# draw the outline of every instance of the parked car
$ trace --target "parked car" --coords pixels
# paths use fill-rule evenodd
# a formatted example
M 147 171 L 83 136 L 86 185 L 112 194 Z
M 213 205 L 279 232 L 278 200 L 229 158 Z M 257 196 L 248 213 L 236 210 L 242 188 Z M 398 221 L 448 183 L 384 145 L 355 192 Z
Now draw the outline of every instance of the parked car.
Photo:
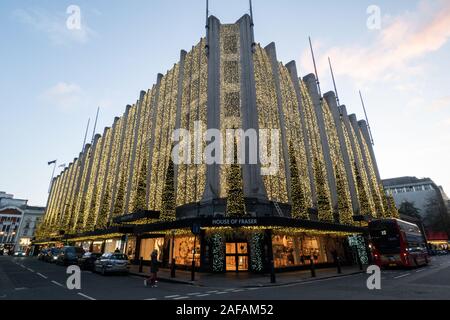
M 119 273 L 128 274 L 129 270 L 129 263 L 128 258 L 126 255 L 118 253 L 111 253 L 102 255 L 99 259 L 95 261 L 95 266 L 94 271 L 103 274 L 101 275 L 105 275 L 108 273 Z
M 44 261 L 44 259 L 47 253 L 48 249 L 43 249 L 39 252 L 38 256 L 38 260 Z
M 78 263 L 78 259 L 82 257 L 85 253 L 84 249 L 80 247 L 77 247 L 67 246 L 62 248 L 57 258 L 56 263 L 59 265 L 67 266 L 68 265 L 77 265 Z
M 24 257 L 26 256 L 26 252 L 22 251 L 18 251 L 14 253 L 14 256 L 17 257 Z
M 78 259 L 78 266 L 83 270 L 89 270 L 94 271 L 95 263 L 95 261 L 99 259 L 102 255 L 101 253 L 96 253 L 86 252 L 82 257 Z
M 50 263 L 55 263 L 57 260 L 59 254 L 61 250 L 57 248 L 53 248 L 49 249 L 44 257 L 44 261 Z

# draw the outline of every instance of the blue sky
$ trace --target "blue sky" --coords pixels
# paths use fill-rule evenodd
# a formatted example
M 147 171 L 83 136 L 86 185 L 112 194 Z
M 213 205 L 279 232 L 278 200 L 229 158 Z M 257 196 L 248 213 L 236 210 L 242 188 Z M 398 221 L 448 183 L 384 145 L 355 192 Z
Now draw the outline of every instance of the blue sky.
M 40 0 L 2 0 L 0 6 L 0 34 L 3 44 L 0 54 L 0 189 L 29 200 L 32 205 L 45 205 L 51 172 L 46 162 L 56 159 L 67 164 L 80 153 L 87 119 L 95 116 L 97 105 L 102 107 L 97 132 L 101 133 L 104 127 L 111 125 L 114 117 L 122 114 L 126 105 L 135 102 L 140 90 L 150 88 L 155 81 L 157 73 L 163 73 L 177 61 L 181 49 L 190 49 L 204 34 L 204 0 L 156 0 L 88 0 Z M 277 43 L 278 59 L 286 63 L 296 59 L 301 76 L 313 71 L 308 51 L 308 35 L 312 36 L 317 53 L 323 93 L 332 89 L 326 62 L 328 55 L 332 58 L 337 78 L 341 102 L 346 104 L 350 112 L 364 117 L 357 91 L 363 89 L 375 139 L 377 159 L 383 179 L 406 175 L 432 178 L 450 193 L 450 72 L 450 2 L 445 0 L 380 0 L 340 1 L 254 0 L 254 7 L 256 40 L 264 45 L 273 41 Z M 211 12 L 224 22 L 234 22 L 249 9 L 245 0 L 210 1 Z M 66 29 L 67 7 L 71 4 L 80 6 L 82 17 L 82 28 L 79 32 Z M 368 5 L 380 6 L 382 18 L 381 30 L 369 30 L 366 26 Z

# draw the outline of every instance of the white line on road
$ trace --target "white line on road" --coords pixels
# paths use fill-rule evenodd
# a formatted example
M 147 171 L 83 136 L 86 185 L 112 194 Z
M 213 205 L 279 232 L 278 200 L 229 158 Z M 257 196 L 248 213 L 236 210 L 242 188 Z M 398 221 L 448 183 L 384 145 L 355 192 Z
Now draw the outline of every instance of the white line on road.
M 426 269 L 419 269 L 421 270 L 417 270 L 416 273 L 420 273 L 421 272 L 426 271 Z
M 236 290 L 235 288 L 233 288 L 224 290 L 226 292 L 230 292 Z
M 237 289 L 232 291 L 234 293 L 242 292 L 245 290 L 241 289 Z
M 412 274 L 409 273 L 408 274 L 404 274 L 397 277 L 394 277 L 394 279 L 400 279 L 408 276 Z
M 209 291 L 205 293 L 211 294 L 219 292 L 216 290 L 214 291 Z
M 180 297 L 180 295 L 173 295 L 171 296 L 165 296 L 166 299 L 170 299 L 178 297 Z
M 210 296 L 210 294 L 202 294 L 200 295 L 196 296 L 198 297 L 203 297 Z
M 189 297 L 186 296 L 182 297 L 175 298 L 172 300 L 182 300 L 189 299 Z
M 35 272 L 33 269 L 27 268 L 27 270 L 33 273 Z
M 226 294 L 229 292 L 217 292 L 216 295 L 221 295 Z
M 49 278 L 44 275 L 40 273 L 37 273 L 37 275 L 45 279 L 47 279 Z
M 61 287 L 64 287 L 62 284 L 55 281 L 51 281 L 52 283 Z
M 18 291 L 22 291 L 27 289 L 23 287 L 19 287 L 21 288 L 16 288 L 13 290 Z
M 156 298 L 152 298 L 148 299 L 145 299 L 145 301 L 154 301 L 158 299 Z
M 259 290 L 262 288 L 247 288 L 248 291 L 252 291 Z
M 192 293 L 188 294 L 188 296 L 196 296 L 202 294 L 200 293 Z
M 82 293 L 79 293 L 77 294 L 89 300 L 95 301 L 96 299 L 93 298 Z

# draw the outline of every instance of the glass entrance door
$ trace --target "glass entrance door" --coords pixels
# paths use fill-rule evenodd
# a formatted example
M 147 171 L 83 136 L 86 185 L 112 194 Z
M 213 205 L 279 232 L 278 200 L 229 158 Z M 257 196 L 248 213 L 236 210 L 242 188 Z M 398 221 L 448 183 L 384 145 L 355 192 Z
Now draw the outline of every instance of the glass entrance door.
M 248 243 L 226 243 L 226 271 L 236 272 L 243 271 L 249 271 L 249 260 Z

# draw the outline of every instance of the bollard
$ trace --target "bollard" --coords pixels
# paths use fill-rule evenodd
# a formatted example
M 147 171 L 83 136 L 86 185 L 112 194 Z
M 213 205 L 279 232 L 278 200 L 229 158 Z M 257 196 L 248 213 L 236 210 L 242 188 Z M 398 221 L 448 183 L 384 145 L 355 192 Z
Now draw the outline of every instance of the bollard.
M 342 274 L 342 270 L 341 266 L 340 257 L 337 257 L 336 260 L 337 264 L 337 268 L 338 274 Z
M 176 276 L 176 267 L 175 262 L 173 259 L 171 266 L 171 278 L 175 278 Z
M 141 257 L 139 261 L 139 273 L 143 273 L 143 257 Z
M 311 255 L 310 259 L 311 275 L 312 278 L 315 278 L 316 276 L 315 265 L 313 257 Z

